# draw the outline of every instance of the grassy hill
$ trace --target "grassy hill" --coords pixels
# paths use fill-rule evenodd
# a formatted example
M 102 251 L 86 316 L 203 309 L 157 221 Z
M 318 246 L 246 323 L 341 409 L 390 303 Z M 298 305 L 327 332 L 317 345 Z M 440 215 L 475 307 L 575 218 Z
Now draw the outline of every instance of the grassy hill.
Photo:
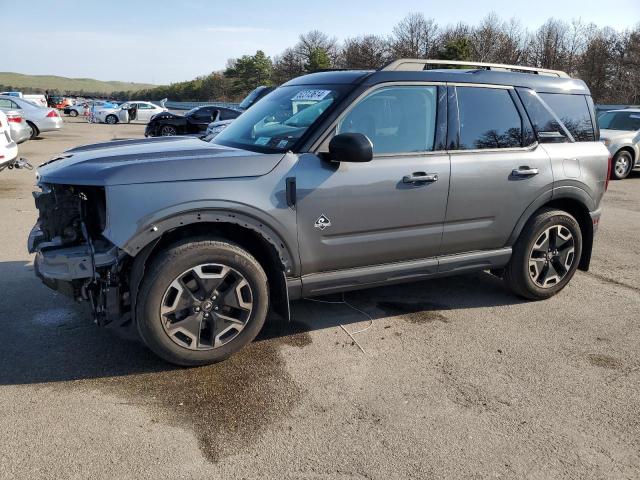
M 139 83 L 115 81 L 103 81 L 85 78 L 68 78 L 59 76 L 45 75 L 27 75 L 10 72 L 0 72 L 0 85 L 11 86 L 14 88 L 33 89 L 44 91 L 46 89 L 58 90 L 60 92 L 78 92 L 82 91 L 89 92 L 103 93 L 107 94 L 116 91 L 132 91 L 153 88 L 157 85 Z

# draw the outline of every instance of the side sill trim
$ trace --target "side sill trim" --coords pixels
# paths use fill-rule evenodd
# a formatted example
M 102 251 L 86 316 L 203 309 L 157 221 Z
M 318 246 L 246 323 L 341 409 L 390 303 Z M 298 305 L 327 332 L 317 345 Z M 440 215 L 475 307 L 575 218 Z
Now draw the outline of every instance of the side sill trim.
M 299 278 L 287 278 L 287 284 L 288 293 L 291 300 L 307 296 L 315 296 L 392 284 L 416 281 L 429 278 L 504 267 L 509 261 L 512 251 L 510 246 L 496 250 L 482 251 L 451 255 L 435 258 L 421 259 L 395 263 L 354 268 L 335 271 L 310 274 Z

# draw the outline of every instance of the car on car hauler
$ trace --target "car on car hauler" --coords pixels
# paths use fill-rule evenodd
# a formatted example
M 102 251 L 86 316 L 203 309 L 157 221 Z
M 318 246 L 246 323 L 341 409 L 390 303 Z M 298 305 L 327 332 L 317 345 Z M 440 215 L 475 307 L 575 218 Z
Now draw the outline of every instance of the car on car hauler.
M 29 251 L 35 253 L 35 271 L 46 285 L 91 303 L 96 323 L 115 327 L 134 326 L 144 342 L 160 357 L 183 366 L 220 361 L 249 343 L 259 332 L 270 308 L 287 318 L 292 299 L 481 270 L 492 270 L 517 295 L 534 301 L 549 298 L 565 287 L 577 269 L 587 270 L 610 171 L 609 152 L 600 141 L 592 100 L 585 84 L 561 72 L 516 66 L 421 60 L 399 60 L 378 71 L 321 72 L 297 78 L 276 89 L 233 122 L 210 143 L 194 138 L 165 137 L 117 141 L 72 148 L 38 168 L 39 191 L 34 193 L 39 219 L 29 237 Z M 436 66 L 467 67 L 440 70 Z

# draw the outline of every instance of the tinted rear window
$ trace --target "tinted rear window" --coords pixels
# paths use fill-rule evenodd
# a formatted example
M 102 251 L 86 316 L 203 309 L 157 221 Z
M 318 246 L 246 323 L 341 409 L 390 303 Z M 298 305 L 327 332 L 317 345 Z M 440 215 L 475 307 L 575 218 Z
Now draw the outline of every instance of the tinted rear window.
M 558 94 L 540 93 L 539 95 L 555 113 L 576 141 L 595 141 L 595 135 L 588 104 L 585 96 L 581 95 Z
M 471 87 L 456 87 L 460 125 L 460 143 L 459 148 L 464 150 L 473 149 L 510 148 L 522 146 L 522 121 L 508 90 L 502 89 Z

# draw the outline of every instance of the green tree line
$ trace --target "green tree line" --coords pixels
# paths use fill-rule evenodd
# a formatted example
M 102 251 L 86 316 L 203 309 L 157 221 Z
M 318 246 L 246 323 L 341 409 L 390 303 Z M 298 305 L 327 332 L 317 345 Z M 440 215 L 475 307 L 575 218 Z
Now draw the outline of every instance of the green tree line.
M 640 23 L 631 29 L 623 30 L 589 24 L 577 20 L 569 22 L 552 18 L 536 29 L 530 30 L 514 19 L 505 21 L 492 12 L 476 25 L 462 24 L 443 26 L 419 13 L 411 13 L 396 25 L 388 37 L 373 34 L 350 38 L 340 42 L 320 31 L 313 31 L 300 35 L 298 42 L 272 58 L 262 51 L 229 60 L 226 69 L 183 82 L 135 92 L 113 92 L 112 98 L 159 100 L 165 98 L 177 101 L 237 101 L 258 85 L 279 85 L 297 76 L 325 69 L 377 69 L 396 58 L 430 58 L 514 64 L 562 70 L 585 81 L 590 88 L 595 101 L 599 103 L 640 104 Z

